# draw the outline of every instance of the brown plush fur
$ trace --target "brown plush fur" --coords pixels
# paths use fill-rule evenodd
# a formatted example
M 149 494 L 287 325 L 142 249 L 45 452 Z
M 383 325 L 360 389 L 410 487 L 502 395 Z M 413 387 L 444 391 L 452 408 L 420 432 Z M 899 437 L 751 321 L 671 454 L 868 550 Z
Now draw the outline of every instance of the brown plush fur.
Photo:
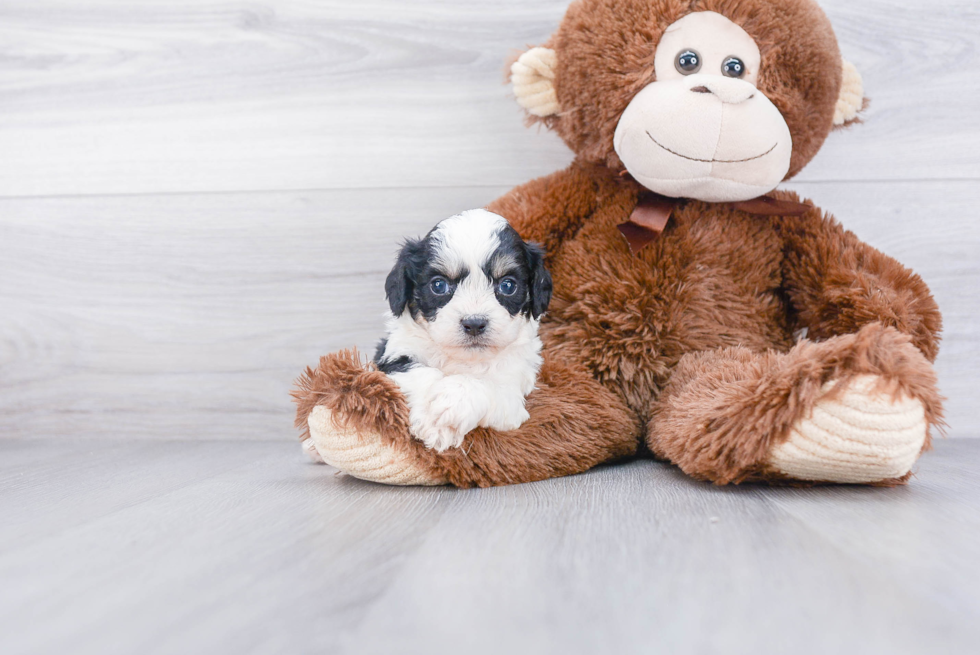
M 458 487 L 489 486 L 539 480 L 586 470 L 611 459 L 630 456 L 636 452 L 640 428 L 620 399 L 583 374 L 554 363 L 546 363 L 540 373 L 536 388 L 526 400 L 531 419 L 517 431 L 501 432 L 481 428 L 469 433 L 462 448 L 449 450 L 442 454 L 430 450 L 408 433 L 408 408 L 397 386 L 384 374 L 362 363 L 356 351 L 344 351 L 321 358 L 317 369 L 307 369 L 297 382 L 293 395 L 297 403 L 296 426 L 302 430 L 304 439 L 309 436 L 307 420 L 314 407 L 322 405 L 331 409 L 338 427 L 354 429 L 362 433 L 378 433 L 381 439 L 432 472 L 434 477 L 447 480 Z
M 861 373 L 878 374 L 925 403 L 931 426 L 941 421 L 941 405 L 930 360 L 935 357 L 941 320 L 936 305 L 920 277 L 859 240 L 815 208 L 802 217 L 764 218 L 737 211 L 730 206 L 688 201 L 680 203 L 661 238 L 635 256 L 614 226 L 626 219 L 636 203 L 640 187 L 603 166 L 577 163 L 568 170 L 520 188 L 492 205 L 523 233 L 548 244 L 556 294 L 541 329 L 547 357 L 581 363 L 600 381 L 619 394 L 648 427 L 647 442 L 653 452 L 679 464 L 690 475 L 722 483 L 760 477 L 766 454 L 785 438 L 789 426 L 812 406 L 822 384 L 833 376 L 844 380 Z M 723 405 L 716 405 L 719 381 L 726 381 L 728 394 L 752 389 L 741 407 L 726 396 Z M 807 326 L 812 340 L 830 340 L 793 346 L 793 331 Z M 547 225 L 548 210 L 531 200 L 542 197 L 557 218 Z M 835 348 L 857 348 L 849 358 Z M 800 200 L 795 194 L 782 192 L 778 198 Z
M 912 336 L 914 343 L 932 363 L 938 354 L 938 337 L 942 324 L 941 314 L 926 285 L 918 275 L 863 243 L 852 233 L 844 230 L 828 216 L 822 221 L 800 221 L 790 218 L 777 220 L 777 225 L 784 244 L 785 262 L 783 268 L 791 306 L 797 310 L 794 316 L 794 326 L 807 327 L 811 339 L 825 339 L 835 334 L 854 332 L 873 321 L 888 325 Z
M 436 454 L 408 436 L 404 400 L 388 379 L 345 355 L 322 359 L 318 371 L 308 371 L 297 393 L 299 426 L 316 404 L 328 404 L 355 425 L 371 426 L 433 472 L 459 486 L 505 484 L 573 473 L 636 452 L 640 441 L 696 478 L 722 483 L 757 480 L 785 483 L 785 477 L 765 467 L 771 449 L 786 439 L 789 427 L 813 406 L 825 381 L 877 374 L 890 391 L 922 400 L 931 427 L 941 423 L 942 408 L 931 363 L 937 354 L 941 317 L 925 284 L 917 275 L 859 240 L 815 207 L 801 218 L 758 217 L 724 205 L 680 200 L 666 229 L 656 241 L 634 256 L 616 226 L 629 218 L 642 189 L 623 170 L 610 145 L 617 120 L 633 95 L 652 79 L 655 46 L 666 27 L 691 10 L 713 10 L 731 18 L 757 40 L 764 60 L 759 84 L 785 116 L 793 136 L 792 176 L 814 156 L 829 131 L 840 84 L 840 55 L 827 19 L 812 0 L 581 0 L 573 4 L 550 46 L 558 50 L 557 90 L 563 113 L 546 120 L 579 156 L 568 169 L 518 187 L 488 207 L 507 218 L 524 238 L 543 243 L 554 282 L 554 298 L 541 327 L 545 361 L 537 390 L 529 397 L 530 422 L 510 434 L 479 430 L 468 435 L 463 448 Z M 806 327 L 809 340 L 795 344 L 794 332 Z M 777 197 L 798 201 L 796 194 L 782 192 Z
M 855 334 L 841 335 L 820 343 L 805 340 L 786 353 L 771 351 L 759 353 L 741 346 L 685 355 L 671 376 L 670 382 L 655 403 L 648 442 L 652 452 L 673 462 L 690 475 L 722 484 L 767 475 L 766 461 L 773 447 L 783 442 L 794 423 L 807 416 L 818 398 L 835 396 L 849 379 L 864 374 L 880 376 L 884 391 L 894 396 L 907 395 L 923 400 L 928 423 L 934 427 L 941 422 L 942 411 L 933 368 L 907 335 L 879 324 L 869 324 Z M 833 379 L 842 383 L 824 396 L 822 386 Z
M 333 411 L 338 427 L 378 432 L 389 444 L 401 440 L 409 427 L 409 412 L 403 396 L 397 386 L 388 376 L 372 367 L 365 366 L 356 348 L 321 357 L 316 369 L 309 368 L 298 378 L 291 394 L 297 406 L 295 426 L 301 430 L 301 439 L 306 440 L 310 436 L 307 418 L 316 406 L 324 406 Z

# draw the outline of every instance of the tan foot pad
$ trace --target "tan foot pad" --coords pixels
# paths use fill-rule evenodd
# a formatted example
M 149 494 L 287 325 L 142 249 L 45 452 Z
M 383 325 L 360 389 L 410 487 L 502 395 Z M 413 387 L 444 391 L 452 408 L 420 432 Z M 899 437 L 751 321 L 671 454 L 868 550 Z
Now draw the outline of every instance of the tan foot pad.
M 359 433 L 353 430 L 342 430 L 335 427 L 331 419 L 331 410 L 322 406 L 316 406 L 308 419 L 308 424 L 315 449 L 324 462 L 354 477 L 365 480 L 391 485 L 419 485 L 430 486 L 446 484 L 446 481 L 421 468 L 405 454 L 384 443 L 380 435 L 371 432 Z
M 872 391 L 878 378 L 874 376 L 862 376 L 850 381 L 846 390 L 835 398 L 817 401 L 811 416 L 798 422 L 791 430 L 788 440 L 773 451 L 770 464 L 783 474 L 799 480 L 845 483 L 866 483 L 902 477 L 911 470 L 922 449 L 928 430 L 923 404 L 918 400 L 904 396 L 894 402 L 889 394 Z M 830 382 L 825 390 L 836 384 Z

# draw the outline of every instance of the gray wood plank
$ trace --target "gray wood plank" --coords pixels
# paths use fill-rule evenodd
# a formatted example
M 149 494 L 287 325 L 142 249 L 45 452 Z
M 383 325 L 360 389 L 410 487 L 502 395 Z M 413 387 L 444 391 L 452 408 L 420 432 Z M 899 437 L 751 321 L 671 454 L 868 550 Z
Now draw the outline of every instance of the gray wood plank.
M 254 462 L 257 449 L 210 441 L 184 441 L 175 446 L 174 442 L 152 441 L 133 443 L 122 440 L 108 444 L 101 441 L 65 439 L 43 441 L 43 448 L 16 441 L 4 444 L 4 459 L 0 474 L 0 492 L 3 496 L 4 519 L 0 525 L 0 554 L 66 531 L 80 525 L 221 474 L 229 470 Z
M 980 516 L 973 490 L 978 485 L 978 467 L 971 454 L 977 442 L 970 440 L 961 442 L 940 441 L 933 451 L 924 455 L 909 486 L 893 490 L 887 494 L 877 494 L 868 489 L 829 487 L 808 490 L 786 489 L 766 493 L 768 500 L 797 519 L 839 549 L 848 552 L 861 567 L 885 577 L 897 570 L 903 571 L 902 584 L 913 587 L 933 605 L 960 621 L 976 620 L 980 615 L 980 595 L 969 590 L 980 589 L 980 545 L 975 544 L 965 549 L 947 548 L 946 544 L 957 543 L 963 534 L 980 534 Z
M 329 467 L 307 464 L 292 442 L 242 443 L 230 459 L 226 444 L 89 442 L 100 466 L 50 465 L 51 441 L 16 442 L 0 441 L 0 461 L 11 448 L 34 450 L 38 470 L 17 496 L 6 493 L 12 480 L 0 476 L 0 515 L 31 516 L 15 545 L 0 539 L 0 650 L 6 653 L 260 653 L 353 652 L 736 653 L 969 653 L 977 644 L 980 595 L 975 569 L 980 445 L 976 440 L 945 441 L 921 460 L 916 478 L 908 488 L 721 489 L 692 481 L 667 464 L 643 461 L 597 469 L 581 476 L 490 490 L 394 489 L 335 475 Z M 69 507 L 51 501 L 74 493 L 78 516 L 66 523 Z M 212 474 L 185 476 L 187 466 Z
M 522 128 L 521 114 L 502 82 L 504 62 L 516 50 L 543 42 L 555 28 L 568 2 L 501 0 L 491 6 L 442 0 L 298 3 L 151 0 L 137 5 L 103 0 L 81 4 L 57 0 L 0 3 L 0 150 L 0 192 L 2 196 L 268 190 L 394 186 L 515 185 L 563 166 L 571 155 L 555 135 Z M 937 5 L 924 0 L 872 1 L 826 0 L 823 4 L 835 25 L 845 54 L 862 69 L 873 104 L 864 125 L 831 137 L 819 158 L 804 173 L 801 180 L 908 179 L 978 179 L 980 128 L 971 118 L 980 99 L 975 35 L 980 31 L 980 7 L 972 0 L 953 0 Z
M 368 488 L 335 477 L 331 469 L 306 463 L 294 443 L 243 443 L 238 454 L 226 460 L 227 444 L 161 443 L 150 461 L 143 444 L 111 445 L 110 464 L 74 476 L 67 465 L 33 484 L 34 498 L 0 496 L 4 510 L 31 508 L 35 517 L 19 544 L 0 551 L 0 614 L 7 629 L 0 631 L 0 650 L 6 653 L 35 652 L 117 653 L 156 652 L 321 652 L 355 624 L 359 613 L 405 563 L 405 557 L 439 514 L 436 503 L 449 490 L 411 490 Z M 210 475 L 167 489 L 156 478 L 162 474 L 179 477 L 192 458 L 213 469 Z M 63 493 L 77 492 L 82 515 L 65 524 L 63 508 L 48 503 L 52 487 Z M 79 482 L 86 477 L 103 484 L 103 489 Z M 115 505 L 111 511 L 97 511 L 111 497 Z
M 382 332 L 383 282 L 400 238 L 425 232 L 440 219 L 466 208 L 484 205 L 507 187 L 478 187 L 466 189 L 363 190 L 285 193 L 0 200 L 0 435 L 4 437 L 33 436 L 262 439 L 293 433 L 288 388 L 300 371 L 324 353 L 356 345 L 369 354 Z M 793 188 L 814 198 L 861 236 L 916 269 L 932 287 L 946 318 L 946 336 L 938 365 L 954 436 L 980 436 L 975 409 L 980 403 L 974 372 L 980 367 L 980 334 L 974 318 L 980 306 L 980 187 L 972 182 L 892 183 L 857 182 L 845 184 L 796 184 Z
M 964 535 L 976 534 L 975 524 L 952 524 L 953 540 L 929 539 L 923 548 L 959 544 L 933 560 L 930 573 L 956 593 L 941 605 L 916 585 L 933 586 L 938 581 L 905 575 L 905 567 L 895 562 L 870 566 L 851 549 L 842 547 L 770 502 L 768 489 L 718 490 L 692 481 L 675 469 L 651 462 L 602 469 L 586 477 L 556 481 L 555 487 L 534 485 L 483 492 L 476 503 L 448 510 L 397 583 L 373 607 L 349 642 L 351 651 L 378 653 L 397 651 L 405 635 L 424 634 L 432 651 L 571 653 L 692 652 L 699 653 L 886 652 L 962 651 L 980 634 L 970 623 L 976 616 L 972 578 L 960 578 L 959 566 L 974 554 Z M 878 491 L 876 501 L 901 517 L 880 516 L 875 529 L 916 540 L 922 525 L 903 521 L 904 494 Z M 846 502 L 861 492 L 850 490 L 812 502 L 825 514 L 841 514 L 838 498 Z M 845 512 L 852 530 L 871 513 L 860 508 Z

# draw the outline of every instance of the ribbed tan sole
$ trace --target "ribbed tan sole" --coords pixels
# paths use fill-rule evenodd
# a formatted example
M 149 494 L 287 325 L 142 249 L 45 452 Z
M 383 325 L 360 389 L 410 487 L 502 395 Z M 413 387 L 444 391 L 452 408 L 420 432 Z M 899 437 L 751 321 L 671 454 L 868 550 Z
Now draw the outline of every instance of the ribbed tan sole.
M 862 376 L 850 381 L 847 388 L 834 398 L 818 401 L 809 417 L 798 422 L 791 431 L 788 440 L 775 449 L 770 460 L 771 465 L 786 476 L 801 480 L 846 483 L 866 483 L 902 477 L 909 472 L 919 456 L 926 438 L 928 427 L 922 402 L 905 396 L 894 402 L 890 395 L 872 391 L 878 379 L 874 376 Z M 833 381 L 824 389 L 832 388 Z
M 311 437 L 302 446 L 315 462 L 317 458 L 310 451 L 310 446 L 315 446 L 315 452 L 321 461 L 357 478 L 390 485 L 411 486 L 432 486 L 446 484 L 445 480 L 434 477 L 431 472 L 422 470 L 406 458 L 404 454 L 383 443 L 380 435 L 371 432 L 361 433 L 351 430 L 336 429 L 331 419 L 331 409 L 318 405 L 309 416 L 308 423 Z

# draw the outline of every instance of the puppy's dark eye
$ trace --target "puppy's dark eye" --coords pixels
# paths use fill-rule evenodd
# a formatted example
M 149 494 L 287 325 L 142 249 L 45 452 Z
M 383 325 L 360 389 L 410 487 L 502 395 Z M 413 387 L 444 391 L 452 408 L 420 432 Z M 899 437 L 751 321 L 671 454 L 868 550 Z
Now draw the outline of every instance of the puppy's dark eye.
M 448 281 L 444 278 L 440 277 L 435 277 L 430 282 L 430 290 L 436 295 L 444 295 L 448 293 L 450 288 Z
M 730 57 L 726 59 L 722 65 L 722 71 L 725 76 L 735 78 L 739 78 L 743 77 L 746 71 L 745 66 L 743 61 L 736 57 Z
M 498 284 L 498 289 L 501 294 L 505 296 L 512 296 L 517 290 L 517 281 L 511 277 L 504 277 Z
M 675 67 L 677 71 L 684 75 L 689 75 L 695 73 L 700 70 L 702 63 L 701 57 L 696 51 L 690 50 L 685 50 L 679 54 L 675 61 Z

